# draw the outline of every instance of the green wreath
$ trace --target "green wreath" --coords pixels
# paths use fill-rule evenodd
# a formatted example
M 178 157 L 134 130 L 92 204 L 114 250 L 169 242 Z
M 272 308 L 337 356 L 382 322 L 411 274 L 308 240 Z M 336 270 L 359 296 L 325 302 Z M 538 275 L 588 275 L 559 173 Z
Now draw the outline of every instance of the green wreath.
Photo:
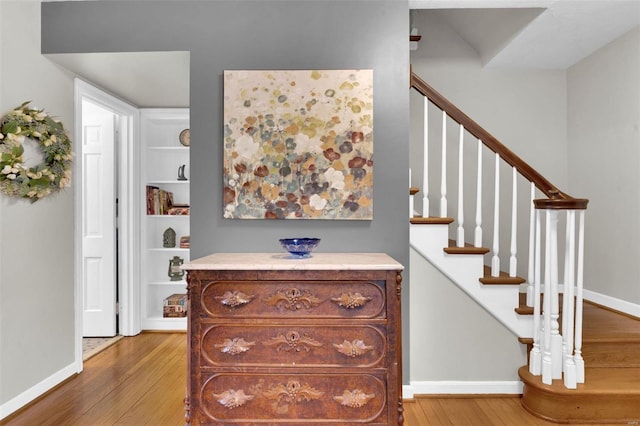
M 0 191 L 6 195 L 29 199 L 34 202 L 63 188 L 70 186 L 72 161 L 73 155 L 71 147 L 71 142 L 64 129 L 62 123 L 54 119 L 41 110 L 32 109 L 28 107 L 30 100 L 3 116 L 0 122 Z M 33 167 L 25 167 L 23 158 L 25 137 L 39 142 L 39 146 L 45 161 Z

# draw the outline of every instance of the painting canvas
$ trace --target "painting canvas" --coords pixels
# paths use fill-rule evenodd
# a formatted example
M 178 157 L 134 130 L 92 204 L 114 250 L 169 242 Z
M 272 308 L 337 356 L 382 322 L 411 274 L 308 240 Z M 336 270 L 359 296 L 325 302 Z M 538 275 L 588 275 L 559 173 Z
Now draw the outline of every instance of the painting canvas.
M 373 213 L 373 70 L 261 70 L 257 71 L 224 71 L 224 217 L 238 219 L 317 219 L 372 220 Z

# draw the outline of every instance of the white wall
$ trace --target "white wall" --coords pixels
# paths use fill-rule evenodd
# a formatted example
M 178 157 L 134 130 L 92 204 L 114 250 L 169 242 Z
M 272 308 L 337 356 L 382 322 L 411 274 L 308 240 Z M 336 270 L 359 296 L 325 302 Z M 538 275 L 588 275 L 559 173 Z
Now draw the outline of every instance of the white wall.
M 571 191 L 590 199 L 586 217 L 587 228 L 585 254 L 585 288 L 606 295 L 636 304 L 640 303 L 640 169 L 638 165 L 640 161 L 640 27 L 629 32 L 568 69 L 568 119 L 569 179 Z
M 425 381 L 432 387 L 437 387 L 438 383 L 454 381 L 465 382 L 511 382 L 519 380 L 517 373 L 518 368 L 526 364 L 526 347 L 518 342 L 517 337 L 501 325 L 487 312 L 464 293 L 418 253 L 411 249 L 410 257 L 411 267 L 409 282 L 411 289 L 410 310 L 411 314 L 410 383 L 419 388 Z
M 74 359 L 74 299 L 73 238 L 74 232 L 73 188 L 68 188 L 63 192 L 33 203 L 0 195 L 0 405 L 3 409 L 0 418 L 25 395 L 37 391 L 38 384 L 44 379 L 68 370 Z M 2 1 L 0 7 L 0 114 L 4 114 L 28 99 L 36 106 L 59 118 L 71 135 L 73 128 L 73 89 L 72 78 L 40 54 L 40 1 Z

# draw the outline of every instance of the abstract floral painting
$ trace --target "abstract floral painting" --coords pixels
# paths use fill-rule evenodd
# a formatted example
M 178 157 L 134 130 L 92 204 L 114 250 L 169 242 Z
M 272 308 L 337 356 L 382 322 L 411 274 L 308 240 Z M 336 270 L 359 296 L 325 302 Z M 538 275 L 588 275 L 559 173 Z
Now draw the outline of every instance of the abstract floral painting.
M 291 70 L 261 71 L 224 71 L 224 217 L 247 219 L 326 219 L 371 220 L 373 215 L 373 70 Z

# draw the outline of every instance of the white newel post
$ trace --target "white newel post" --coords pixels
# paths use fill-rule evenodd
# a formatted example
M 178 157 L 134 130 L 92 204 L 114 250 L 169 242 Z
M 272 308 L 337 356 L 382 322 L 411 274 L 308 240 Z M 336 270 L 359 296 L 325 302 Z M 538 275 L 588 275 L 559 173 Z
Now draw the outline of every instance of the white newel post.
M 534 267 L 535 269 L 533 278 L 534 282 L 533 301 L 532 300 L 533 310 L 533 346 L 530 355 L 529 370 L 532 375 L 541 375 L 542 354 L 540 349 L 541 333 L 541 311 L 540 307 L 541 293 L 541 211 L 536 211 L 535 237 L 535 254 Z

